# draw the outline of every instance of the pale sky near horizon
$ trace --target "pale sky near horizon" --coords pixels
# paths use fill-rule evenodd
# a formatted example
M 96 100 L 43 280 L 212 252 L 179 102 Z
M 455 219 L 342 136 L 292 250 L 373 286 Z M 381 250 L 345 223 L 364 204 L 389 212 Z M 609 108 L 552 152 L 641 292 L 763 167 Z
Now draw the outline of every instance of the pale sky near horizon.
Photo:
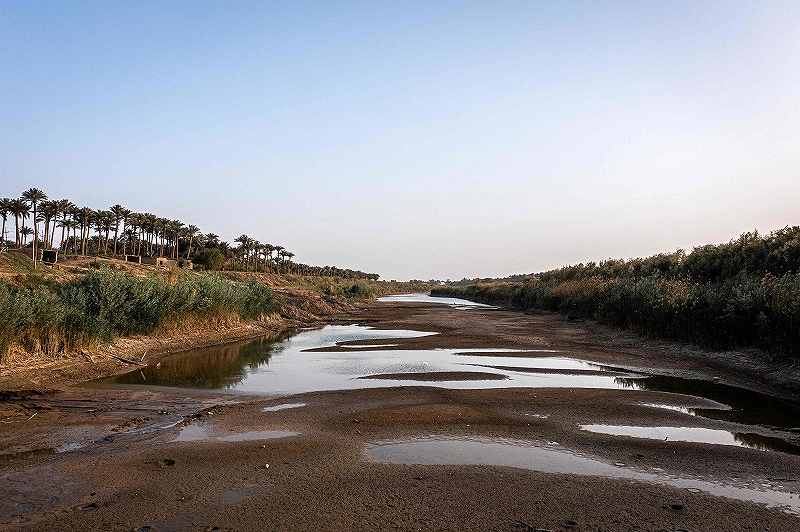
M 353 267 L 382 274 L 382 278 L 454 278 L 528 273 L 579 261 L 640 256 L 729 239 L 754 228 L 764 232 L 800 223 L 800 1 L 732 2 L 243 2 L 38 2 L 0 1 L 0 196 L 15 196 L 31 186 L 97 209 L 115 204 L 193 223 L 230 241 L 241 233 L 294 250 L 299 261 Z

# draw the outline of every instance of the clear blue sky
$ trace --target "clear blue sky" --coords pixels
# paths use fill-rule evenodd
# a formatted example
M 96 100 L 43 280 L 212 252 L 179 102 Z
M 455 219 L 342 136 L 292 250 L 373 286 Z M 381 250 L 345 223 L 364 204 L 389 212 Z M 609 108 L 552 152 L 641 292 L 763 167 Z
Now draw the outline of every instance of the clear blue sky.
M 300 261 L 358 267 L 391 278 L 459 277 L 530 272 L 576 261 L 639 255 L 727 239 L 753 227 L 763 231 L 800 223 L 800 2 L 378 2 L 192 2 L 65 2 L 5 1 L 0 4 L 0 196 L 16 195 L 29 186 L 97 208 L 115 203 L 192 223 L 230 239 L 241 233 L 293 249 Z

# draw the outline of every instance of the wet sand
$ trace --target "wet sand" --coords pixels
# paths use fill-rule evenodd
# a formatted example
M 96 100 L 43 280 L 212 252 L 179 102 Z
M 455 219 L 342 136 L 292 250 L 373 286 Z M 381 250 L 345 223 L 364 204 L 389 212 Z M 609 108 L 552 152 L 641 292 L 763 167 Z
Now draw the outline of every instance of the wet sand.
M 717 408 L 715 402 L 663 392 L 624 390 L 532 388 L 465 390 L 429 387 L 419 386 L 309 393 L 281 398 L 161 388 L 71 388 L 57 394 L 8 397 L 1 407 L 7 412 L 18 411 L 12 423 L 0 425 L 0 478 L 5 496 L 0 497 L 0 528 L 40 530 L 269 530 L 428 529 L 451 530 L 800 530 L 800 516 L 753 503 L 657 483 L 486 465 L 424 465 L 381 463 L 370 460 L 367 450 L 376 443 L 429 437 L 528 441 L 546 448 L 587 457 L 621 469 L 758 486 L 800 493 L 800 456 L 746 447 L 624 437 L 581 430 L 580 425 L 683 426 L 752 432 L 754 440 L 774 436 L 769 429 L 710 419 L 648 404 Z M 351 318 L 385 329 L 403 328 L 441 333 L 436 336 L 391 340 L 404 348 L 559 349 L 614 367 L 654 368 L 683 376 L 732 378 L 755 389 L 770 389 L 770 381 L 709 362 L 677 349 L 669 354 L 649 351 L 647 342 L 619 350 L 604 336 L 550 315 L 532 316 L 497 310 L 470 310 L 410 303 L 379 304 Z M 188 441 L 174 441 L 188 426 L 195 437 Z M 294 408 L 264 412 L 264 408 L 302 402 Z M 264 439 L 249 439 L 257 431 Z

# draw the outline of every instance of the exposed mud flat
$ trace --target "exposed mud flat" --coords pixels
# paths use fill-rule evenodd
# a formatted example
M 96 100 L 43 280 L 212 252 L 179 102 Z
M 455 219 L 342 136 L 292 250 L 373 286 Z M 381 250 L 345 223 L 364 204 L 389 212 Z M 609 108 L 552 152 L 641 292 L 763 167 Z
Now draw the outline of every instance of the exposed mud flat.
M 266 347 L 211 356 L 198 366 L 181 354 L 167 372 L 130 373 L 130 383 L 68 390 L 51 396 L 9 397 L 6 406 L 21 411 L 0 433 L 1 473 L 8 495 L 0 500 L 0 524 L 31 529 L 236 529 L 315 529 L 614 530 L 743 530 L 750 529 L 797 530 L 800 525 L 800 457 L 792 453 L 794 405 L 758 393 L 736 404 L 739 391 L 723 381 L 697 380 L 726 374 L 726 368 L 705 368 L 693 356 L 655 359 L 647 352 L 610 353 L 600 339 L 591 349 L 591 336 L 574 325 L 548 316 L 529 316 L 498 310 L 406 302 L 380 303 L 353 318 L 372 326 L 369 339 L 330 339 L 328 347 L 272 353 Z M 334 376 L 315 382 L 352 383 L 352 388 L 272 397 L 264 389 L 281 379 L 251 377 L 281 371 L 280 355 L 326 362 L 316 375 Z M 434 381 L 398 386 L 395 379 L 423 372 L 414 366 L 433 350 L 433 366 L 464 363 L 459 372 L 487 373 L 473 363 L 502 367 L 503 380 Z M 723 439 L 717 442 L 677 441 L 639 436 L 666 428 Z M 389 352 L 343 353 L 348 345 L 368 342 L 391 345 Z M 590 387 L 535 387 L 535 382 L 564 382 L 601 383 Z M 400 365 L 389 380 L 360 378 Z M 654 367 L 668 380 L 641 385 Z M 754 399 L 768 401 L 772 416 L 762 414 Z M 525 359 L 519 355 L 533 349 L 556 350 Z M 225 380 L 213 362 L 224 357 Z M 753 378 L 750 387 L 764 391 L 769 386 Z M 263 387 L 236 388 L 249 378 Z M 392 330 L 417 332 L 392 338 Z M 191 435 L 190 441 L 176 441 L 182 433 Z M 672 380 L 676 374 L 691 383 Z

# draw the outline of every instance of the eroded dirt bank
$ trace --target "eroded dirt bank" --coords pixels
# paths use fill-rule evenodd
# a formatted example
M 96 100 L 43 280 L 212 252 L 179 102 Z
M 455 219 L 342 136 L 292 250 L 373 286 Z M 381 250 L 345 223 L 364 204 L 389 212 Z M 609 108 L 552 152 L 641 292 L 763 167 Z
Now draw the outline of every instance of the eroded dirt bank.
M 40 530 L 93 529 L 132 530 L 395 530 L 798 530 L 800 516 L 744 501 L 658 483 L 484 465 L 413 465 L 372 462 L 367 455 L 375 444 L 421 438 L 519 440 L 586 457 L 627 470 L 661 471 L 663 475 L 767 485 L 797 494 L 800 489 L 800 456 L 743 447 L 610 436 L 579 430 L 584 423 L 731 428 L 732 423 L 691 416 L 673 410 L 648 408 L 642 403 L 685 404 L 688 398 L 670 393 L 621 390 L 535 388 L 464 390 L 427 387 L 423 381 L 414 387 L 311 393 L 282 398 L 155 388 L 70 388 L 52 395 L 9 398 L 2 407 L 17 414 L 0 427 L 0 478 L 5 494 L 0 500 L 0 528 Z M 593 342 L 592 332 L 552 316 L 526 316 L 505 311 L 469 310 L 414 304 L 376 304 L 349 317 L 383 328 L 402 328 L 440 332 L 435 336 L 395 340 L 403 348 L 468 347 L 580 350 L 580 357 L 623 367 L 655 368 L 688 376 L 704 375 L 743 380 L 753 389 L 769 387 L 762 379 L 710 366 L 691 356 L 654 354 L 635 346 L 612 350 L 601 335 Z M 294 408 L 263 411 L 290 402 Z

